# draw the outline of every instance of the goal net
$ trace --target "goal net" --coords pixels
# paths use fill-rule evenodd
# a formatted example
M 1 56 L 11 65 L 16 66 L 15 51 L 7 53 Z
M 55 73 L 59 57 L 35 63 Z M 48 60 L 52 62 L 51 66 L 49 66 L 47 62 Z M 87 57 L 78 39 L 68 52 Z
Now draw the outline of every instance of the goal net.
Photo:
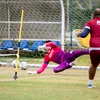
M 24 19 L 22 31 L 22 40 L 29 40 L 31 45 L 34 40 L 57 40 L 61 42 L 61 45 L 63 49 L 64 47 L 64 41 L 68 46 L 71 45 L 72 45 L 72 49 L 71 47 L 72 50 L 74 46 L 74 39 L 76 42 L 74 35 L 73 36 L 73 31 L 76 29 L 82 29 L 84 26 L 85 22 L 92 18 L 92 16 L 91 14 L 94 9 L 98 7 L 100 7 L 100 0 L 0 0 L 0 43 L 1 43 L 5 40 L 14 40 L 15 44 L 17 42 L 18 38 L 18 34 L 20 29 L 20 25 L 21 11 L 24 10 Z M 22 52 L 20 56 L 21 59 L 22 57 L 21 61 L 25 60 L 26 62 L 33 63 L 33 60 L 35 61 L 33 58 L 43 57 L 43 54 L 39 54 L 36 52 Z M 4 57 L 0 56 L 0 61 L 3 62 L 11 62 L 15 57 L 16 51 L 12 51 L 0 50 L 0 54 L 4 55 L 2 56 Z M 6 54 L 9 54 L 13 53 L 12 57 L 6 56 Z M 68 45 L 67 42 L 66 42 L 68 39 Z M 84 59 L 83 62 L 86 62 Z M 36 62 L 38 61 L 34 62 L 34 63 L 38 63 Z M 68 47 L 67 50 L 69 49 Z M 67 36 L 67 40 L 66 38 Z
M 18 38 L 18 34 L 20 29 L 20 25 L 21 11 L 24 10 L 24 18 L 22 30 L 22 36 L 21 40 L 27 40 L 31 41 L 31 43 L 35 40 L 56 40 L 60 41 L 63 50 L 64 48 L 64 19 L 64 11 L 63 0 L 0 0 L 0 11 L 1 15 L 0 16 L 0 40 L 1 44 L 4 40 L 14 40 L 15 44 L 17 42 Z M 10 52 L 3 50 L 1 50 L 1 56 L 3 56 L 4 57 L 0 57 L 0 59 L 5 58 L 10 60 L 5 60 L 5 61 L 9 61 L 11 62 L 13 57 L 10 59 L 7 57 L 11 54 L 7 55 L 6 54 L 11 52 L 13 55 L 17 52 L 15 51 L 10 51 Z M 36 52 L 36 56 L 38 55 Z M 0 61 L 2 61 L 1 59 Z
M 1 12 L 0 21 L 0 34 L 3 34 L 0 37 L 0 39 L 18 39 L 19 26 L 21 14 L 21 10 L 24 10 L 25 14 L 24 16 L 23 29 L 22 39 L 34 40 L 35 39 L 44 39 L 42 40 L 48 39 L 61 40 L 61 31 L 62 17 L 61 4 L 60 0 L 1 0 L 0 3 L 0 14 Z
M 73 32 L 77 29 L 83 29 L 83 28 L 85 24 L 88 20 L 92 19 L 92 13 L 96 8 L 100 8 L 100 4 L 99 6 L 100 0 L 66 0 L 70 2 L 67 3 L 69 4 L 69 8 L 68 13 L 70 14 L 67 14 L 67 17 L 69 18 L 67 18 L 69 22 L 69 26 L 67 26 L 68 28 L 67 27 L 68 31 L 67 29 L 68 33 L 67 35 L 70 39 L 70 43 L 73 47 L 74 43 L 75 41 L 76 43 L 76 40 Z

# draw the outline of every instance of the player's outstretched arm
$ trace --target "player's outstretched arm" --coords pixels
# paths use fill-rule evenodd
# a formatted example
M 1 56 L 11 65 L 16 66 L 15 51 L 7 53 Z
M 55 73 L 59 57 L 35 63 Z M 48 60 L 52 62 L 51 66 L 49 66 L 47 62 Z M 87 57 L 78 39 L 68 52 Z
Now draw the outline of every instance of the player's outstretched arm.
M 77 33 L 74 34 L 78 37 L 84 38 L 89 34 L 90 30 L 88 28 L 84 28 L 81 32 Z
M 39 74 L 43 72 L 46 68 L 48 64 L 46 64 L 44 63 L 40 68 L 35 71 L 27 71 L 28 74 Z

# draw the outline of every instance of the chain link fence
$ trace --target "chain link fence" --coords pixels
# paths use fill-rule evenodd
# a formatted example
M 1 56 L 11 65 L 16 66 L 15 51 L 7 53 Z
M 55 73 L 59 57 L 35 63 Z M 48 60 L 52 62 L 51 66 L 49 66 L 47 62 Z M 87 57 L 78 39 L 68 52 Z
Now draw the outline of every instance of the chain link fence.
M 32 45 L 33 40 L 39 40 L 37 39 L 47 40 L 45 39 L 57 40 L 61 39 L 61 23 L 62 25 L 61 9 L 60 0 L 0 0 L 0 14 L 1 12 L 0 19 L 0 40 L 1 44 L 5 39 L 10 39 L 17 40 L 18 38 L 18 36 L 20 25 L 21 10 L 25 9 L 23 10 L 25 11 L 23 27 L 22 35 L 22 39 L 25 39 L 30 40 L 30 41 Z M 93 12 L 95 8 L 100 7 L 100 0 L 63 0 L 65 13 L 64 11 L 65 17 L 65 25 L 64 32 L 65 50 L 80 49 L 82 49 L 81 48 L 77 46 L 73 32 L 76 29 L 82 29 L 84 26 L 85 22 L 91 19 L 92 19 L 92 12 Z M 44 53 L 32 52 L 25 52 L 25 51 L 21 53 L 21 57 L 25 57 L 25 62 L 26 61 L 33 61 L 33 59 L 30 60 L 29 58 L 33 58 L 33 56 L 36 58 L 43 57 Z M 0 57 L 0 61 L 2 62 L 5 60 L 8 62 L 10 62 L 17 57 Z M 9 52 L 4 50 L 3 53 L 1 50 L 0 53 L 3 54 L 10 53 L 11 51 Z M 16 51 L 13 51 L 13 53 L 16 53 Z M 22 58 L 23 59 L 24 61 L 24 58 Z

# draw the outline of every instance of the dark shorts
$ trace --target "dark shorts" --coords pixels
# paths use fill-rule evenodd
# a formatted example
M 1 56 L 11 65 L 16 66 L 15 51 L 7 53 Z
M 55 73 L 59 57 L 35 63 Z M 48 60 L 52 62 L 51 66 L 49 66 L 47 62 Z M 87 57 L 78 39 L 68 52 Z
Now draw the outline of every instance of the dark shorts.
M 100 62 L 100 50 L 94 50 L 90 51 L 90 56 L 91 62 L 94 66 L 98 66 Z

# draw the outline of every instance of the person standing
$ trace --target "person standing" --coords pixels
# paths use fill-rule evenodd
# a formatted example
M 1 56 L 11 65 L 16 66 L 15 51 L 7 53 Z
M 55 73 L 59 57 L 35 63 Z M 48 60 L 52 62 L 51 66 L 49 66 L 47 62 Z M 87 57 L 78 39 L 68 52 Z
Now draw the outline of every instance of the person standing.
M 88 88 L 90 88 L 97 87 L 93 85 L 93 81 L 96 73 L 97 68 L 100 62 L 100 8 L 96 8 L 94 12 L 93 13 L 93 19 L 90 20 L 86 22 L 85 26 L 82 31 L 83 32 L 77 33 L 76 32 L 77 37 L 85 38 L 89 33 L 90 35 L 90 39 L 89 43 L 90 47 L 89 48 L 90 56 L 91 64 L 89 70 L 89 77 L 88 84 Z

